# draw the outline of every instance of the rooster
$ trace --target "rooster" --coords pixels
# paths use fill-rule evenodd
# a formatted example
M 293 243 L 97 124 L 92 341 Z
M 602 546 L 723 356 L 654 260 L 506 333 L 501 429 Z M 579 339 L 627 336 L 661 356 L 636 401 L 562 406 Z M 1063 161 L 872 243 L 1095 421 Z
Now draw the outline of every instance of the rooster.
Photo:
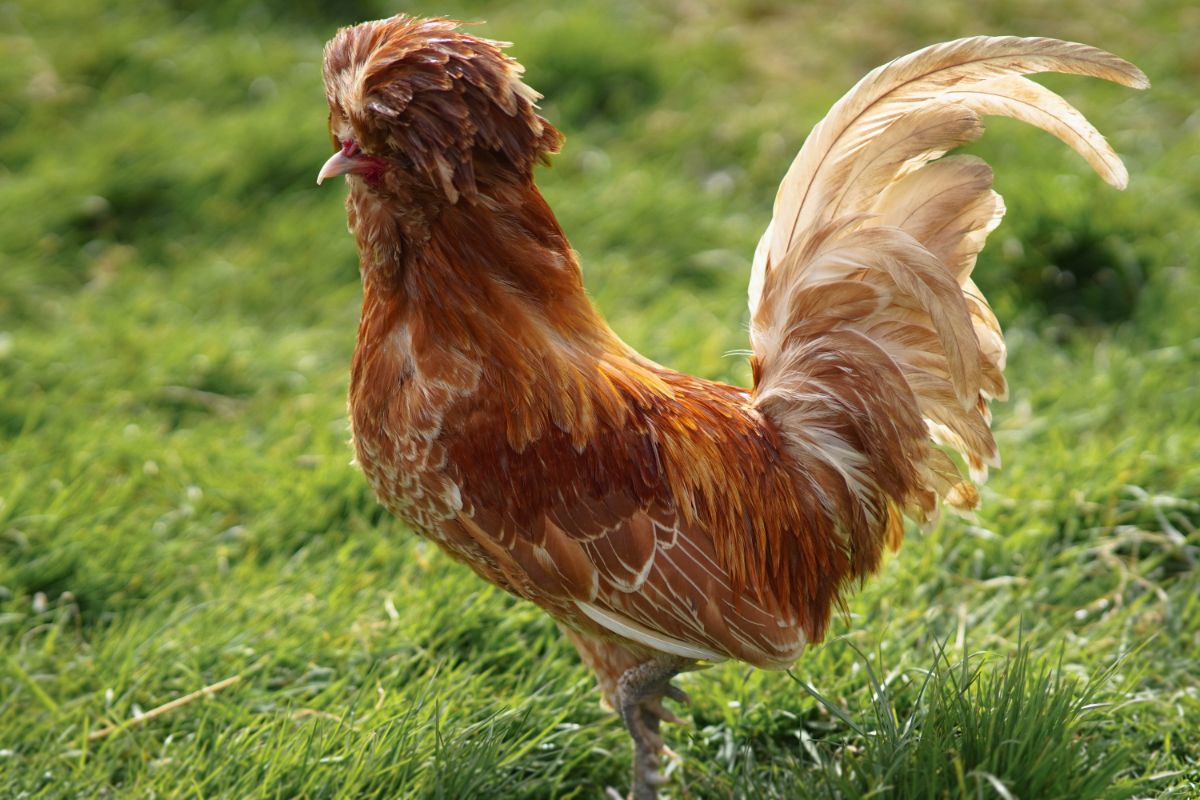
M 396 516 L 488 581 L 545 609 L 575 646 L 634 740 L 632 799 L 654 798 L 662 782 L 660 722 L 678 722 L 663 700 L 688 701 L 672 677 L 728 658 L 767 668 L 786 668 L 826 632 L 832 608 L 902 541 L 904 518 L 927 524 L 943 505 L 966 512 L 978 504 L 977 486 L 1000 461 L 990 427 L 989 400 L 1005 397 L 1005 345 L 998 322 L 970 276 L 977 255 L 1005 212 L 987 164 L 974 156 L 942 156 L 982 135 L 981 115 L 1010 116 L 1041 127 L 1075 148 L 1109 184 L 1123 189 L 1128 173 L 1104 139 L 1068 102 L 1022 75 L 1047 71 L 1087 75 L 1142 89 L 1149 84 L 1137 67 L 1093 47 L 1043 38 L 974 37 L 928 47 L 873 70 L 843 97 L 812 132 L 781 182 L 770 223 L 755 252 L 749 279 L 753 388 L 741 388 L 677 373 L 638 354 L 608 327 L 586 296 L 576 255 L 533 180 L 533 168 L 561 148 L 562 135 L 536 112 L 538 98 L 502 44 L 465 33 L 451 20 L 400 16 L 341 29 L 325 49 L 323 72 L 334 151 L 317 178 L 347 175 L 349 226 L 358 248 L 364 301 L 350 375 L 349 409 L 357 460 L 381 502 Z

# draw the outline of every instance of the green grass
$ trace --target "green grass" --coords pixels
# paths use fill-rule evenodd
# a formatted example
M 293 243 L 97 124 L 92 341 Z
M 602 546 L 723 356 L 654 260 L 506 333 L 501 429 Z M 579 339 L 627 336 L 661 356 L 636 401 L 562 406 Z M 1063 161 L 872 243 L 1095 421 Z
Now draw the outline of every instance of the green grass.
M 627 737 L 599 706 L 588 674 L 542 613 L 480 583 L 380 511 L 350 460 L 343 400 L 359 300 L 355 252 L 345 228 L 341 186 L 312 186 L 328 148 L 319 66 L 321 46 L 338 25 L 392 13 L 387 3 L 26 0 L 0 7 L 0 691 L 0 797 L 116 797 L 598 797 L 602 786 L 627 782 Z M 1200 797 L 1200 274 L 1200 140 L 1196 9 L 1183 0 L 1107 4 L 1010 0 L 912 11 L 894 0 L 867 0 L 854 8 L 767 0 L 709 3 L 482 3 L 411 4 L 408 10 L 489 20 L 481 32 L 510 41 L 569 142 L 540 181 L 583 259 L 589 290 L 619 333 L 654 359 L 710 377 L 745 381 L 745 299 L 749 254 L 769 215 L 775 186 L 812 123 L 869 67 L 936 40 L 983 32 L 1051 35 L 1095 43 L 1138 62 L 1155 84 L 1142 94 L 1081 79 L 1049 79 L 1105 132 L 1130 165 L 1131 189 L 1115 193 L 1051 136 L 997 121 L 974 150 L 992 161 L 1010 212 L 976 269 L 1010 334 L 1012 398 L 995 415 L 1005 466 L 987 486 L 977 520 L 949 519 L 909 540 L 790 675 L 727 665 L 684 678 L 696 702 L 667 739 L 683 759 L 672 770 L 672 797 Z M 217 693 L 90 742 L 89 733 L 234 675 L 242 679 Z

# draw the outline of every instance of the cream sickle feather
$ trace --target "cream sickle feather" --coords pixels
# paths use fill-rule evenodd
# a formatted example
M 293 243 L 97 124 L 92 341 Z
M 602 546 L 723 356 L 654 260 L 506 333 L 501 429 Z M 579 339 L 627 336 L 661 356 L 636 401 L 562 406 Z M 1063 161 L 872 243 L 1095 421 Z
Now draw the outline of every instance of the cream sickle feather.
M 1129 179 L 1121 160 L 1091 124 L 1061 97 L 1021 75 L 1048 71 L 1093 76 L 1143 90 L 1149 85 L 1143 73 L 1131 64 L 1093 47 L 1044 38 L 974 37 L 928 47 L 873 70 L 845 95 L 814 129 L 785 176 L 777 194 L 773 218 L 756 251 L 750 283 L 751 337 L 758 374 L 755 403 L 779 423 L 796 458 L 836 460 L 875 519 L 882 512 L 876 468 L 908 460 L 917 479 L 893 499 L 912 518 L 926 522 L 935 511 L 938 495 L 961 511 L 973 507 L 979 495 L 942 451 L 922 444 L 902 446 L 901 437 L 873 436 L 873 429 L 921 418 L 933 444 L 945 446 L 963 456 L 976 482 L 986 479 L 987 465 L 999 465 L 986 402 L 1005 395 L 1005 346 L 998 323 L 970 276 L 978 252 L 1005 212 L 1002 200 L 991 188 L 991 171 L 981 159 L 942 155 L 983 135 L 982 115 L 1009 116 L 1047 130 L 1079 152 L 1107 183 L 1123 189 Z M 875 398 L 859 397 L 846 386 L 879 378 Z M 833 366 L 823 380 L 812 363 L 822 360 Z M 862 441 L 879 441 L 879 450 L 863 452 Z
M 739 388 L 682 374 L 647 360 L 619 339 L 587 300 L 577 257 L 534 182 L 534 168 L 562 145 L 502 44 L 466 34 L 453 21 L 396 17 L 341 30 L 325 50 L 324 76 L 335 150 L 317 180 L 346 175 L 348 217 L 359 248 L 364 304 L 350 378 L 349 407 L 358 462 L 386 508 L 483 578 L 549 612 L 595 674 L 605 698 L 621 715 L 635 743 L 632 798 L 648 800 L 656 795 L 661 722 L 675 720 L 661 700 L 687 698 L 670 681 L 676 673 L 726 658 L 783 668 L 824 635 L 833 609 L 902 539 L 904 517 L 925 523 L 943 503 L 966 512 L 978 503 L 977 485 L 999 461 L 987 402 L 1005 396 L 1005 343 L 996 318 L 970 277 L 977 255 L 1005 212 L 985 162 L 945 153 L 982 135 L 981 115 L 1007 115 L 1046 129 L 1077 150 L 1113 186 L 1124 187 L 1127 172 L 1101 136 L 1065 100 L 1021 76 L 1047 70 L 1095 76 L 1138 88 L 1148 85 L 1136 67 L 1094 48 L 1047 39 L 971 38 L 930 47 L 875 70 L 843 97 L 812 133 L 783 180 L 749 276 L 754 387 Z

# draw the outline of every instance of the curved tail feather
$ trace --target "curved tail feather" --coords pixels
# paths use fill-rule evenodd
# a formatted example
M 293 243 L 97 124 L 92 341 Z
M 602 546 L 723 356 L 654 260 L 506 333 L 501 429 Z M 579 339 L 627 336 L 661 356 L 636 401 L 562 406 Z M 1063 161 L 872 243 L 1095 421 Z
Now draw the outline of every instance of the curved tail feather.
M 1062 98 L 1022 75 L 1050 71 L 1087 75 L 1142 89 L 1149 83 L 1135 66 L 1093 47 L 1044 38 L 974 37 L 929 47 L 874 70 L 845 95 L 813 131 L 780 185 L 772 220 L 756 251 L 749 288 L 756 405 L 780 430 L 794 459 L 818 473 L 836 472 L 844 486 L 831 487 L 824 499 L 852 553 L 877 552 L 882 543 L 899 544 L 901 513 L 923 523 L 935 517 L 939 497 L 952 508 L 968 511 L 979 502 L 976 486 L 1000 460 L 990 428 L 989 400 L 1006 396 L 1004 339 L 994 314 L 970 277 L 978 253 L 1006 211 L 986 163 L 972 156 L 941 156 L 983 134 L 981 115 L 1004 115 L 1037 125 L 1073 147 L 1111 185 L 1123 189 L 1128 175 L 1118 156 L 1090 123 Z M 969 471 L 969 481 L 947 451 L 958 453 Z

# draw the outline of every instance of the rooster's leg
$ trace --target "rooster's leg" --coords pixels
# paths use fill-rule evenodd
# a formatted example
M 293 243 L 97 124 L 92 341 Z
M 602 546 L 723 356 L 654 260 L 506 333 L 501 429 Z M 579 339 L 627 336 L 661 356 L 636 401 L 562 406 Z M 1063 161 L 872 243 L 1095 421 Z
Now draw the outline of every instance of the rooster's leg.
M 659 732 L 660 723 L 664 721 L 676 723 L 682 722 L 662 704 L 664 697 L 680 702 L 690 703 L 688 695 L 669 681 L 690 664 L 687 660 L 672 656 L 662 656 L 631 668 L 624 672 L 618 682 L 618 710 L 633 740 L 634 745 L 633 784 L 628 800 L 655 800 L 658 786 L 665 781 L 659 770 L 659 754 L 665 747 Z M 609 788 L 608 797 L 620 800 L 620 795 Z

